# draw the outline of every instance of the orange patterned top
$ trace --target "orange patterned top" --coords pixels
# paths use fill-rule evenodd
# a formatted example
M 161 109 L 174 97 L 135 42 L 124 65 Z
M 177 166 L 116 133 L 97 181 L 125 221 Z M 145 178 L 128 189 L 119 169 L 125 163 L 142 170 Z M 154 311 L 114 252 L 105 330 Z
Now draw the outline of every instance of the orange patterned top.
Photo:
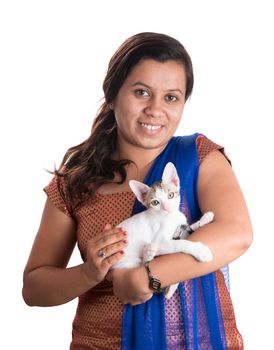
M 80 295 L 76 314 L 73 323 L 71 350 L 82 350 L 101 349 L 116 350 L 120 349 L 122 312 L 123 306 L 121 302 L 114 296 L 111 283 L 105 280 L 81 296 Z M 48 196 L 55 206 L 67 215 L 71 216 L 77 223 L 77 242 L 83 261 L 86 261 L 86 245 L 88 240 L 92 237 L 102 232 L 106 222 L 114 226 L 131 216 L 133 206 L 135 199 L 133 192 L 122 192 L 110 194 L 102 194 L 98 193 L 90 200 L 75 210 L 71 209 L 65 202 L 58 186 L 58 180 L 55 176 L 48 186 L 44 189 Z M 218 284 L 220 288 L 220 296 L 222 306 L 227 316 L 226 320 L 228 328 L 231 329 L 231 340 L 229 341 L 232 345 L 238 334 L 235 327 L 235 320 L 229 294 L 221 271 L 217 276 Z M 172 329 L 172 323 L 175 317 L 182 323 L 180 312 L 179 301 L 177 291 L 172 298 L 167 302 L 166 322 Z M 201 136 L 197 138 L 197 146 L 200 162 L 212 151 L 218 149 L 224 153 L 223 148 L 204 137 Z M 184 335 L 179 332 L 172 331 L 172 333 L 167 335 L 169 342 L 178 342 Z M 61 184 L 63 190 L 65 190 L 64 184 Z M 233 349 L 239 349 L 234 346 Z

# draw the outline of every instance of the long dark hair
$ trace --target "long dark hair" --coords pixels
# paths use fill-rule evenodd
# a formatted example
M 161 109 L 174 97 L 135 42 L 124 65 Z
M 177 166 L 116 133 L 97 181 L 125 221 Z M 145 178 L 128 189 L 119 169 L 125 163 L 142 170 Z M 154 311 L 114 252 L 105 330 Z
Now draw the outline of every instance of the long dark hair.
M 66 190 L 65 194 L 70 204 L 75 205 L 88 198 L 92 197 L 98 187 L 106 183 L 114 181 L 115 174 L 120 174 L 120 180 L 116 183 L 123 183 L 126 178 L 126 174 L 125 165 L 131 162 L 125 159 L 119 160 L 113 160 L 111 157 L 116 148 L 117 134 L 116 122 L 114 113 L 110 106 L 115 99 L 123 83 L 134 66 L 144 59 L 152 59 L 161 62 L 173 60 L 183 64 L 186 76 L 186 89 L 185 100 L 187 100 L 192 91 L 194 82 L 192 64 L 189 54 L 178 40 L 164 34 L 148 32 L 144 32 L 135 35 L 127 39 L 118 49 L 111 58 L 103 84 L 104 100 L 94 120 L 91 131 L 91 135 L 82 143 L 69 149 L 66 153 L 59 169 L 55 171 L 55 174 L 64 178 L 66 183 Z

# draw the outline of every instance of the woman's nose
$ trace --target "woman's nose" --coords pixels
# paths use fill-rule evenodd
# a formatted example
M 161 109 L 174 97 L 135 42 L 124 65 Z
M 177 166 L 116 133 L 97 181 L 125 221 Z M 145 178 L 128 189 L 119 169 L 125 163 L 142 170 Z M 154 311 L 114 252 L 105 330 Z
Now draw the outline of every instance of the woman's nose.
M 148 100 L 148 104 L 145 109 L 145 113 L 149 116 L 151 117 L 158 118 L 162 116 L 163 114 L 163 102 L 158 98 L 154 98 L 149 101 Z

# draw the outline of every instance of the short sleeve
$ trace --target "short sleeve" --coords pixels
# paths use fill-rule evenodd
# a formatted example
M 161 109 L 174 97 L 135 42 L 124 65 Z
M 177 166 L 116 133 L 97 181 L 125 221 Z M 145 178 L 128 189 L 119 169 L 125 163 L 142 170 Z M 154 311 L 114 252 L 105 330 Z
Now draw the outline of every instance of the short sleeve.
M 72 212 L 70 207 L 66 201 L 65 198 L 65 186 L 64 179 L 57 176 L 54 176 L 53 178 L 47 186 L 43 189 L 52 203 L 60 210 L 67 215 L 67 216 L 72 217 Z
M 199 158 L 200 165 L 207 155 L 213 151 L 218 150 L 221 152 L 231 165 L 231 162 L 228 156 L 226 155 L 224 147 L 217 144 L 212 141 L 205 136 L 203 135 L 199 135 L 196 140 L 196 144 Z

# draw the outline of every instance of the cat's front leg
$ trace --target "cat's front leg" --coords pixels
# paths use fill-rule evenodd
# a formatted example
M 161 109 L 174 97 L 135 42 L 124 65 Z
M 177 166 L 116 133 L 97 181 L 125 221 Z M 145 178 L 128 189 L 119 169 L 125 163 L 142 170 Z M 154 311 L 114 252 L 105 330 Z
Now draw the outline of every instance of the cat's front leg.
M 201 219 L 194 223 L 195 224 L 190 225 L 190 228 L 194 231 L 195 231 L 199 228 L 205 226 L 207 224 L 208 224 L 213 221 L 214 215 L 214 213 L 212 212 L 206 212 L 206 213 L 202 215 Z
M 204 244 L 200 242 L 194 242 L 186 240 L 172 240 L 168 241 L 164 241 L 160 243 L 157 244 L 157 250 L 154 255 L 161 255 L 175 253 L 179 252 L 189 254 L 191 255 L 199 261 L 202 262 L 208 262 L 212 260 L 212 253 L 210 249 Z

